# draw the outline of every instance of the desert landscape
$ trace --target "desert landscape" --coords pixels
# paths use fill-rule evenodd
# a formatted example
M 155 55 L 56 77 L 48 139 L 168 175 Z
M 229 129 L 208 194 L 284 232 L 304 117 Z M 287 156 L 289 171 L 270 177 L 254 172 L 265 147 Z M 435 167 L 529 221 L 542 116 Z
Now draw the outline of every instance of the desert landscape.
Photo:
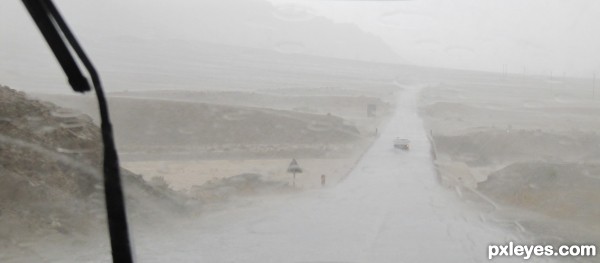
M 321 187 L 321 175 L 326 175 L 328 184 L 333 185 L 344 177 L 376 136 L 377 127 L 383 126 L 393 107 L 393 102 L 366 92 L 330 88 L 322 90 L 294 90 L 306 95 L 297 95 L 292 92 L 278 91 L 232 92 L 204 91 L 200 92 L 178 91 L 120 92 L 109 96 L 113 116 L 117 143 L 123 166 L 149 180 L 154 177 L 161 177 L 177 190 L 188 190 L 212 180 L 216 180 L 245 173 L 261 174 L 270 180 L 293 184 L 287 168 L 292 159 L 296 158 L 304 171 L 297 175 L 296 186 L 304 188 Z M 90 99 L 84 99 L 73 96 L 61 95 L 37 94 L 36 97 L 94 116 L 94 102 Z M 367 109 L 370 104 L 376 109 L 369 117 Z M 142 119 L 138 116 L 152 116 Z
M 102 50 L 101 63 L 111 63 L 100 72 L 107 84 L 107 94 L 127 196 L 128 215 L 134 235 L 144 233 L 165 221 L 198 216 L 225 209 L 237 201 L 272 195 L 287 196 L 308 190 L 327 189 L 336 186 L 353 168 L 391 116 L 398 87 L 396 66 L 385 64 L 284 53 L 277 51 L 199 42 L 189 43 L 164 39 L 150 42 L 133 38 L 113 41 L 109 50 Z M 79 259 L 104 257 L 109 249 L 106 237 L 102 178 L 99 172 L 101 157 L 97 104 L 94 96 L 70 94 L 63 84 L 59 74 L 37 74 L 38 78 L 3 78 L 9 86 L 2 86 L 1 130 L 8 136 L 1 146 L 2 152 L 11 157 L 4 160 L 6 194 L 18 203 L 4 202 L 0 208 L 6 231 L 0 232 L 6 251 L 14 251 L 0 260 L 60 261 L 67 253 Z M 302 171 L 294 176 L 287 170 L 292 159 L 296 159 Z M 167 57 L 164 53 L 166 46 L 175 47 Z M 118 50 L 126 51 L 128 59 L 116 54 Z M 93 167 L 78 167 L 80 161 Z M 326 176 L 324 188 L 321 181 L 322 174 Z M 52 71 L 43 63 L 44 72 Z M 47 194 L 37 194 L 42 187 Z M 15 66 L 25 60 L 14 60 Z M 44 170 L 52 175 L 44 178 Z M 62 251 L 56 254 L 48 253 L 53 250 Z M 35 146 L 31 150 L 22 144 Z
M 273 91 L 253 92 L 196 92 L 160 91 L 116 93 L 109 95 L 117 143 L 120 153 L 124 185 L 127 196 L 129 220 L 135 225 L 133 232 L 146 231 L 166 218 L 170 220 L 222 210 L 236 200 L 250 200 L 254 197 L 276 194 L 292 194 L 300 191 L 335 186 L 352 170 L 361 156 L 377 137 L 376 128 L 384 126 L 394 107 L 393 102 L 368 92 L 336 90 L 330 89 L 328 94 L 324 93 L 304 96 L 279 94 Z M 10 191 L 3 191 L 4 197 L 0 207 L 5 228 L 0 233 L 4 240 L 0 245 L 11 252 L 7 258 L 50 259 L 54 256 L 47 253 L 52 243 L 87 239 L 68 250 L 84 257 L 90 253 L 97 255 L 97 249 L 89 246 L 91 241 L 104 250 L 108 249 L 107 240 L 101 238 L 105 226 L 102 178 L 100 173 L 101 149 L 95 101 L 90 97 L 19 92 L 3 85 L 0 89 L 0 99 L 7 110 L 2 110 L 2 183 Z M 291 159 L 296 159 L 302 171 L 294 176 L 287 171 Z M 368 105 L 375 105 L 376 110 L 367 115 Z M 326 175 L 325 185 L 321 180 L 321 175 Z M 90 235 L 97 238 L 86 239 Z
M 346 262 L 485 262 L 580 262 L 599 262 L 596 250 L 600 244 L 600 107 L 598 48 L 600 44 L 600 1 L 291 1 L 287 0 L 119 1 L 23 1 L 0 3 L 0 57 L 0 262 L 247 262 L 251 263 Z M 582 253 L 512 256 L 492 253 L 492 248 L 507 248 L 511 250 L 565 245 Z M 103 109 L 101 123 L 98 100 Z
M 572 242 L 598 242 L 600 211 L 598 189 L 600 185 L 600 134 L 598 134 L 600 108 L 599 99 L 595 94 L 591 80 L 560 78 L 546 76 L 498 75 L 494 78 L 475 77 L 468 78 L 442 79 L 439 83 L 426 87 L 421 95 L 420 113 L 430 133 L 436 155 L 435 163 L 439 173 L 441 183 L 474 200 L 480 199 L 483 211 L 500 216 L 502 223 L 517 229 L 527 235 L 537 236 L 536 240 L 558 243 L 568 240 Z
M 276 92 L 271 89 L 256 91 L 128 91 L 109 94 L 117 142 L 121 156 L 134 232 L 144 233 L 164 219 L 176 220 L 215 213 L 252 202 L 262 202 L 274 194 L 280 197 L 321 188 L 321 175 L 327 175 L 325 187 L 334 187 L 348 175 L 377 136 L 376 129 L 383 129 L 397 106 L 387 91 L 325 88 Z M 392 84 L 399 91 L 423 78 L 417 106 L 432 146 L 432 155 L 440 184 L 451 191 L 479 213 L 480 220 L 518 234 L 533 242 L 560 244 L 566 242 L 597 242 L 599 210 L 597 204 L 599 137 L 595 130 L 600 125 L 594 115 L 600 111 L 583 80 L 548 80 L 542 77 L 511 77 L 497 82 L 497 75 L 450 71 L 438 73 L 432 78 L 431 70 L 407 78 L 397 77 Z M 101 230 L 102 219 L 98 168 L 99 158 L 97 119 L 94 99 L 87 97 L 41 93 L 24 94 L 3 86 L 3 101 L 17 111 L 4 113 L 4 127 L 11 139 L 7 145 L 11 152 L 22 152 L 7 160 L 11 177 L 4 185 L 11 185 L 20 198 L 34 203 L 21 205 L 34 208 L 45 197 L 71 204 L 70 208 L 60 206 L 54 211 L 17 212 L 9 203 L 3 204 L 4 218 L 9 219 L 12 231 L 1 233 L 10 241 L 2 245 L 23 254 L 28 250 L 45 251 L 53 240 L 63 240 L 63 235 L 84 237 Z M 36 168 L 47 169 L 26 159 L 33 154 L 50 165 L 57 156 L 72 156 L 95 168 L 80 167 L 67 160 L 66 166 L 51 168 L 56 179 L 42 181 Z M 82 257 L 96 257 L 98 251 L 83 243 L 72 248 Z M 36 143 L 59 154 L 29 149 L 11 140 L 15 139 Z M 303 170 L 294 181 L 286 169 L 292 159 L 296 159 Z M 83 169 L 94 177 L 73 177 L 73 169 Z M 29 196 L 33 188 L 47 188 L 45 195 Z M 35 229 L 26 236 L 15 236 L 25 228 Z M 376 113 L 368 114 L 368 105 L 376 105 Z M 528 82 L 528 93 L 518 91 Z M 92 229 L 86 222 L 100 222 Z M 80 208 L 88 212 L 74 216 Z M 105 249 L 108 245 L 96 239 Z

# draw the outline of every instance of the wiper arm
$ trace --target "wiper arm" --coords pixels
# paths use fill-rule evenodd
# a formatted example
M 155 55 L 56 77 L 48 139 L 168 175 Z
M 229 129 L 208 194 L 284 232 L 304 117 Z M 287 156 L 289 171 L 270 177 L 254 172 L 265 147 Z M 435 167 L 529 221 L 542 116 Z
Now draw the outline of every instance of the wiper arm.
M 51 0 L 22 0 L 27 9 L 56 57 L 68 78 L 70 84 L 74 91 L 83 93 L 91 90 L 88 80 L 84 77 L 70 51 L 69 47 L 73 49 L 89 74 L 98 100 L 101 123 L 101 129 L 104 148 L 104 157 L 103 164 L 105 195 L 113 262 L 122 262 L 126 263 L 133 262 L 126 216 L 125 205 L 120 176 L 118 157 L 115 145 L 106 101 L 99 77 L 95 69 L 54 5 Z
M 26 0 L 22 0 L 40 30 L 67 76 L 71 87 L 77 92 L 83 92 L 90 91 L 90 87 L 86 79 L 82 74 L 78 66 L 59 33 L 58 29 L 53 21 L 56 21 L 50 12 L 50 8 L 54 7 L 50 1 Z

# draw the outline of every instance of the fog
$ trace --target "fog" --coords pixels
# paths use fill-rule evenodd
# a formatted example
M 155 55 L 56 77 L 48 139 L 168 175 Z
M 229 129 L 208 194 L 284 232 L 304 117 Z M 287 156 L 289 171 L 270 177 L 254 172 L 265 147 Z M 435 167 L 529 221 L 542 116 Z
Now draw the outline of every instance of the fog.
M 584 0 L 570 1 L 547 1 L 543 0 L 527 1 L 510 0 L 506 1 L 481 1 L 473 0 L 449 1 L 433 0 L 411 1 L 301 1 L 272 0 L 276 3 L 291 2 L 308 7 L 312 12 L 324 15 L 337 22 L 357 24 L 361 29 L 381 37 L 396 52 L 408 62 L 420 65 L 501 72 L 522 73 L 547 75 L 551 74 L 584 77 L 590 77 L 592 72 L 598 71 L 599 66 L 596 48 L 600 42 L 600 37 L 590 33 L 599 29 L 600 22 L 597 14 L 600 10 L 600 6 L 597 2 Z
M 92 1 L 61 1 L 57 2 L 82 40 L 88 40 L 87 48 L 93 51 L 99 41 L 117 41 L 116 37 L 150 39 L 176 39 L 180 41 L 197 41 L 263 48 L 288 52 L 377 61 L 407 63 L 427 66 L 503 72 L 588 77 L 600 69 L 595 49 L 600 43 L 600 38 L 591 33 L 599 30 L 600 22 L 597 14 L 600 10 L 600 4 L 589 0 L 565 1 L 485 1 L 466 0 L 448 2 L 436 0 L 414 1 L 300 1 L 275 0 L 270 3 L 254 0 L 196 2 L 180 1 L 165 3 L 161 1 L 112 1 L 99 3 Z M 0 33 L 3 37 L 3 56 L 16 56 L 30 49 L 22 44 L 33 45 L 40 50 L 40 39 L 19 1 L 4 1 L 2 5 L 2 20 Z M 350 40 L 353 45 L 342 45 Z
M 447 1 L 429 0 L 397 1 L 206 0 L 200 1 L 94 1 L 56 0 L 56 4 L 100 73 L 107 95 L 122 172 L 132 244 L 136 262 L 482 262 L 488 259 L 489 244 L 548 245 L 599 245 L 600 125 L 596 73 L 600 68 L 599 53 L 600 5 L 593 1 Z M 1 1 L 0 10 L 0 262 L 111 262 L 101 173 L 102 147 L 96 98 L 91 94 L 72 94 L 64 74 L 20 1 Z M 598 257 L 533 255 L 531 262 L 596 262 Z M 521 262 L 525 257 L 496 257 L 495 262 Z

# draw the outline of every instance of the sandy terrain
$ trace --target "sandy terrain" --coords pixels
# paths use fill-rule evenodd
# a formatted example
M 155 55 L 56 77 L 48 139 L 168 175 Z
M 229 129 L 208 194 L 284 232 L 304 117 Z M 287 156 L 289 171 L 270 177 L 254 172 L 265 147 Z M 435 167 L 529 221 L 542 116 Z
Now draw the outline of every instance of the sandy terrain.
M 473 80 L 461 79 L 444 80 L 429 86 L 422 92 L 420 112 L 432 136 L 436 154 L 436 163 L 442 183 L 460 192 L 473 193 L 498 209 L 507 211 L 517 209 L 527 212 L 519 216 L 513 212 L 503 214 L 510 220 L 520 221 L 526 226 L 523 231 L 568 242 L 598 241 L 600 211 L 597 190 L 600 186 L 599 168 L 600 160 L 600 135 L 597 131 L 600 127 L 600 105 L 594 97 L 592 88 L 584 80 L 513 76 L 495 79 L 473 76 Z M 534 211 L 534 219 L 524 215 Z
M 299 189 L 320 187 L 320 176 L 325 173 L 328 185 L 335 184 L 350 171 L 359 157 L 375 138 L 375 130 L 384 123 L 389 116 L 393 106 L 386 92 L 378 89 L 364 91 L 338 88 L 312 89 L 303 90 L 296 88 L 287 93 L 275 90 L 267 90 L 252 92 L 230 91 L 157 91 L 112 93 L 110 99 L 116 138 L 123 166 L 149 180 L 155 177 L 161 177 L 175 190 L 187 190 L 210 181 L 246 173 L 262 174 L 264 180 L 292 184 L 292 175 L 285 171 L 292 158 L 296 158 L 304 171 L 296 176 L 296 185 Z M 38 94 L 37 96 L 94 115 L 94 103 L 88 99 L 61 95 Z M 375 118 L 367 115 L 368 104 L 376 105 Z M 139 116 L 152 116 L 152 118 L 139 118 Z
M 225 177 L 246 173 L 254 173 L 263 175 L 266 180 L 273 181 L 284 182 L 290 185 L 293 183 L 292 174 L 286 172 L 291 159 L 257 159 L 255 160 L 205 160 L 183 161 L 150 161 L 128 162 L 123 163 L 123 167 L 141 174 L 146 179 L 150 181 L 152 177 L 159 176 L 167 179 L 173 189 L 178 190 L 188 190 L 194 185 L 199 186 L 209 181 Z M 296 175 L 296 186 L 300 188 L 316 188 L 321 187 L 320 178 L 322 174 L 326 174 L 327 185 L 337 184 L 353 167 L 354 158 L 346 158 L 344 159 L 297 159 L 299 165 L 303 168 L 303 172 Z

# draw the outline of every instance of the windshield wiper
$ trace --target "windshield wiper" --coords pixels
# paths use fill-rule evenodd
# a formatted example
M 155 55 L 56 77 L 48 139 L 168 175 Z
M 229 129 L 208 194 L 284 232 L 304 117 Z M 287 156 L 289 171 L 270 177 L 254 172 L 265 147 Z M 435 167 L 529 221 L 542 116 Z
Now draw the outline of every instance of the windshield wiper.
M 104 149 L 104 157 L 103 164 L 105 195 L 113 262 L 133 262 L 128 230 L 125 207 L 120 175 L 118 157 L 115 145 L 106 101 L 97 72 L 63 19 L 51 0 L 22 0 L 28 11 L 38 27 L 60 64 L 68 78 L 69 83 L 74 91 L 83 93 L 91 90 L 88 80 L 81 72 L 69 49 L 73 50 L 88 72 L 92 82 L 98 101 L 101 123 L 101 130 Z

